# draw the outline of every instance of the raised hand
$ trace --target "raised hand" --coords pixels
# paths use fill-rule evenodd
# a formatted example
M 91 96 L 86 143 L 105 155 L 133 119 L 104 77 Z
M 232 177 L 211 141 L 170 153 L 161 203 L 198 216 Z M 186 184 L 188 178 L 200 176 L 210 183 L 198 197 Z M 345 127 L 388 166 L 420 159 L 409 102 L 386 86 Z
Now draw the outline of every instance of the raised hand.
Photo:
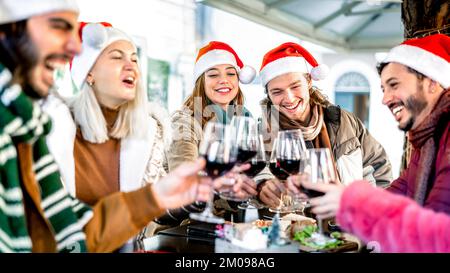
M 205 165 L 205 160 L 201 158 L 191 163 L 185 163 L 181 165 L 159 181 L 153 185 L 153 189 L 157 203 L 161 208 L 166 209 L 177 208 L 191 203 L 197 200 L 200 201 L 205 201 L 209 198 L 212 187 L 211 178 L 198 176 L 197 173 L 203 169 Z
M 316 214 L 318 218 L 323 219 L 334 217 L 339 209 L 341 197 L 344 190 L 345 186 L 341 184 L 331 184 L 313 183 L 306 181 L 302 181 L 301 184 L 304 188 L 321 192 L 326 194 L 323 196 L 310 199 L 309 201 L 312 207 L 312 213 Z
M 259 199 L 266 205 L 270 207 L 277 207 L 280 203 L 281 194 L 284 190 L 285 186 L 280 181 L 276 179 L 272 179 L 265 182 L 264 183 L 259 194 Z

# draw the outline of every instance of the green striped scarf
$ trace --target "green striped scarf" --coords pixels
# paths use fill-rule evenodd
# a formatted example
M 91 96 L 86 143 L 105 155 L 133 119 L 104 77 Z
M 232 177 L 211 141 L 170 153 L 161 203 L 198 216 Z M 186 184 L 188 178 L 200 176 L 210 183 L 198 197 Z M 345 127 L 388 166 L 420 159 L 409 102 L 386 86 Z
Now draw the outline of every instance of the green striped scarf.
M 20 143 L 27 143 L 32 145 L 33 159 L 33 169 L 41 194 L 41 207 L 52 228 L 57 245 L 57 252 L 86 252 L 85 235 L 83 231 L 84 226 L 92 216 L 92 212 L 89 207 L 69 195 L 61 183 L 58 167 L 48 149 L 45 140 L 45 136 L 50 131 L 51 123 L 48 116 L 42 112 L 38 104 L 23 93 L 19 85 L 8 85 L 12 77 L 11 73 L 0 64 L 0 252 L 31 252 L 32 244 L 27 228 L 23 202 L 23 194 L 21 189 L 17 155 L 15 144 Z

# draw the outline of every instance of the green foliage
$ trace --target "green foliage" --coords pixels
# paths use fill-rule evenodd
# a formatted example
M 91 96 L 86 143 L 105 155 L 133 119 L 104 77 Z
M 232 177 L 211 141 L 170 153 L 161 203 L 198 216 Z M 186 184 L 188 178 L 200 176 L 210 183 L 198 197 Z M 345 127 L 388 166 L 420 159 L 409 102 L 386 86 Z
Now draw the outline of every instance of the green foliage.
M 343 240 L 341 240 L 342 234 L 338 232 L 331 233 L 331 237 L 326 240 L 322 242 L 316 239 L 319 236 L 314 236 L 314 234 L 317 235 L 317 227 L 313 226 L 307 226 L 301 231 L 297 231 L 294 236 L 294 240 L 299 241 L 303 245 L 316 249 L 328 249 L 335 248 L 343 244 Z

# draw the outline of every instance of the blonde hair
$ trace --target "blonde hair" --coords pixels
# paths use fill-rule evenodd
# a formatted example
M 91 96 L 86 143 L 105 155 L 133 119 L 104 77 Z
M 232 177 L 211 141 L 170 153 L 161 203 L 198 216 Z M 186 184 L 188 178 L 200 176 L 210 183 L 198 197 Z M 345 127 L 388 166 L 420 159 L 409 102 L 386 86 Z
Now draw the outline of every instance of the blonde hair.
M 192 94 L 187 98 L 183 104 L 184 108 L 185 107 L 192 111 L 192 116 L 197 117 L 201 117 L 201 120 L 198 121 L 203 129 L 203 126 L 216 115 L 213 113 L 204 113 L 205 108 L 208 106 L 208 99 L 205 90 L 205 72 L 196 80 Z M 238 92 L 236 96 L 233 100 L 233 105 L 244 105 L 244 97 L 240 86 L 238 86 Z M 199 109 L 195 109 L 196 107 L 196 98 L 201 98 L 201 112 L 197 115 L 195 114 L 196 110 L 198 112 Z
M 71 97 L 67 102 L 73 114 L 76 125 L 79 126 L 84 139 L 93 143 L 102 143 L 107 141 L 110 137 L 120 139 L 128 137 L 144 138 L 148 132 L 149 120 L 149 112 L 147 108 L 147 95 L 139 81 L 136 94 L 134 100 L 125 103 L 119 107 L 119 111 L 117 119 L 112 128 L 111 132 L 108 134 L 107 124 L 100 107 L 100 105 L 91 86 L 89 86 L 85 80 L 81 89 L 72 99 Z

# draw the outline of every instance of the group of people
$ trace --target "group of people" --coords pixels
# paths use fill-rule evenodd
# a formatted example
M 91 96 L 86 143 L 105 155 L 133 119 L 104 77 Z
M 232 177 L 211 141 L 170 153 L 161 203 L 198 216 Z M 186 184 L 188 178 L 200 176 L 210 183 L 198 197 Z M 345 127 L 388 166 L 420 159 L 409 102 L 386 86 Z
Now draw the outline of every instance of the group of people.
M 255 70 L 245 65 L 231 46 L 214 40 L 200 49 L 194 67 L 194 88 L 180 109 L 167 118 L 162 108 L 149 102 L 142 84 L 136 45 L 127 34 L 107 23 L 79 23 L 76 0 L 33 0 L 25 3 L 13 0 L 3 0 L 0 6 L 0 235 L 0 252 L 35 252 L 76 251 L 107 252 L 114 251 L 138 234 L 151 235 L 147 227 L 178 225 L 188 218 L 189 212 L 200 211 L 213 190 L 222 187 L 223 179 L 212 180 L 197 174 L 206 166 L 204 160 L 199 157 L 199 147 L 206 123 L 213 121 L 229 124 L 233 116 L 252 116 L 245 106 L 240 84 L 251 83 L 256 74 Z M 355 234 L 365 241 L 378 240 L 383 251 L 450 251 L 450 232 L 446 232 L 450 223 L 450 155 L 447 145 L 449 135 L 450 37 L 440 34 L 407 41 L 393 49 L 379 67 L 384 103 L 391 111 L 402 130 L 408 132 L 414 151 L 409 167 L 398 179 L 392 181 L 391 167 L 384 149 L 372 136 L 356 116 L 329 102 L 312 81 L 325 78 L 326 70 L 307 50 L 295 43 L 285 43 L 271 50 L 264 56 L 259 73 L 266 97 L 261 103 L 263 111 L 263 132 L 266 151 L 271 152 L 274 138 L 279 130 L 301 129 L 307 148 L 330 148 L 338 177 L 335 184 L 315 185 L 292 176 L 286 183 L 291 191 L 298 192 L 300 185 L 327 193 L 322 197 L 310 199 L 314 213 L 321 217 L 335 217 L 342 228 Z M 284 186 L 267 168 L 254 178 L 242 177 L 233 189 L 236 193 L 256 197 L 267 206 L 277 206 Z M 71 76 L 77 92 L 74 97 L 64 98 L 52 89 L 54 71 L 71 62 Z M 419 234 L 426 234 L 421 243 L 412 241 Z M 231 171 L 240 172 L 249 166 L 244 165 Z

